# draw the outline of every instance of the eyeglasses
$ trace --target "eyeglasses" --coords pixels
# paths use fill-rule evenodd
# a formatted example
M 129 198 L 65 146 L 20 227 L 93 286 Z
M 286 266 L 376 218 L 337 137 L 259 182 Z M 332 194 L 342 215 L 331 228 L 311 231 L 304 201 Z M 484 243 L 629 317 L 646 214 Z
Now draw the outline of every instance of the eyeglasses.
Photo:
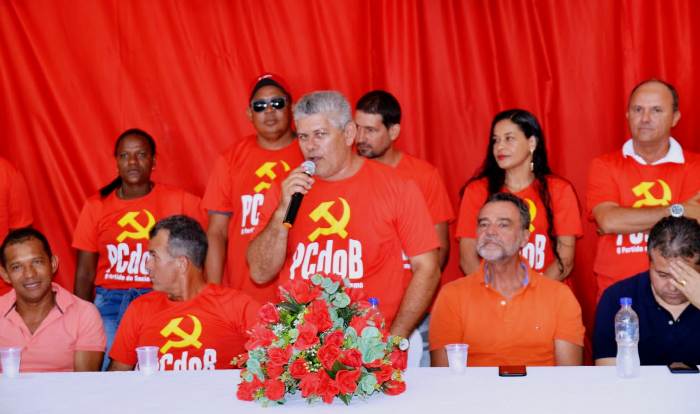
M 286 104 L 286 97 L 275 97 L 275 98 L 256 100 L 251 102 L 251 107 L 254 112 L 262 112 L 266 110 L 269 105 L 275 110 L 279 110 L 284 108 Z

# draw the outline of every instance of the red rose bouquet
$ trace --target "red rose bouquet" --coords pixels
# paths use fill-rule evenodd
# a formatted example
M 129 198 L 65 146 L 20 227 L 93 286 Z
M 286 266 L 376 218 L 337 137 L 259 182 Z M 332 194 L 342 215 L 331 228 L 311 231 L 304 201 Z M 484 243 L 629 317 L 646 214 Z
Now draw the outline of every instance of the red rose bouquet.
M 308 280 L 296 279 L 280 287 L 281 302 L 276 305 L 267 303 L 259 311 L 260 322 L 252 329 L 246 347 L 248 352 L 234 359 L 234 364 L 243 369 L 236 396 L 242 400 L 257 401 L 265 405 L 272 403 L 284 404 L 287 396 L 299 393 L 311 403 L 320 400 L 330 404 L 336 397 L 348 405 L 353 397 L 365 398 L 380 392 L 391 395 L 401 394 L 406 387 L 402 374 L 407 362 L 406 351 L 399 349 L 401 338 L 389 335 L 382 316 L 377 309 L 361 298 L 358 290 L 346 288 L 341 278 L 316 274 Z

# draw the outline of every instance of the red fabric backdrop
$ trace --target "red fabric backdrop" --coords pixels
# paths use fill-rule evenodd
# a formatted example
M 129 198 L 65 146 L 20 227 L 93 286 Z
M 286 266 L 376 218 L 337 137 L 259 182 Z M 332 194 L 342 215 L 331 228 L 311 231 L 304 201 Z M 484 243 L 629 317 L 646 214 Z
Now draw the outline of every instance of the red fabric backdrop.
M 0 155 L 12 161 L 27 176 L 38 228 L 46 232 L 62 261 L 58 281 L 71 288 L 75 254 L 70 247 L 71 235 L 84 199 L 117 174 L 111 153 L 115 136 L 128 127 L 141 127 L 153 133 L 159 143 L 156 179 L 202 194 L 214 156 L 252 129 L 243 114 L 252 79 L 265 70 L 284 75 L 296 96 L 314 89 L 339 89 L 353 101 L 370 88 L 386 88 L 400 99 L 405 114 L 399 146 L 434 163 L 442 171 L 456 208 L 459 188 L 482 161 L 490 120 L 497 111 L 516 105 L 533 111 L 544 125 L 554 170 L 572 181 L 583 201 L 587 166 L 593 156 L 618 148 L 628 135 L 624 116 L 627 93 L 636 82 L 649 77 L 659 77 L 674 83 L 680 91 L 683 118 L 674 133 L 686 148 L 700 150 L 700 143 L 693 134 L 700 126 L 691 101 L 700 94 L 700 81 L 690 74 L 700 58 L 700 4 L 692 0 L 452 1 L 358 0 L 332 1 L 186 0 L 154 1 L 132 0 L 4 0 L 0 5 L 0 128 L 3 134 Z M 590 223 L 577 249 L 574 287 L 590 321 L 594 300 L 591 266 L 595 236 Z M 453 254 L 446 278 L 457 277 L 457 256 Z

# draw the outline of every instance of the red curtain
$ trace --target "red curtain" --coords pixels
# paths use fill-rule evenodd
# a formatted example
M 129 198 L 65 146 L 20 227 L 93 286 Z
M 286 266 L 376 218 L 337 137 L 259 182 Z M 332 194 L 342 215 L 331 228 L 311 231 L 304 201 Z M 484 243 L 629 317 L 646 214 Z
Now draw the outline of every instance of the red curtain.
M 368 89 L 384 88 L 398 96 L 404 111 L 400 147 L 435 164 L 443 174 L 456 208 L 459 188 L 482 162 L 491 118 L 497 111 L 515 106 L 533 110 L 544 126 L 554 170 L 572 181 L 583 201 L 588 162 L 596 155 L 619 148 L 628 135 L 624 115 L 627 96 L 632 86 L 644 78 L 660 77 L 678 86 L 683 117 L 674 133 L 686 148 L 700 151 L 700 141 L 692 136 L 700 124 L 690 104 L 700 93 L 700 81 L 691 75 L 700 54 L 700 4 L 694 0 L 446 1 L 303 0 L 271 1 L 247 0 L 163 0 L 4 0 L 0 5 L 0 127 L 3 133 L 0 154 L 20 168 L 29 183 L 37 227 L 46 233 L 62 260 L 58 282 L 72 288 L 75 255 L 70 246 L 73 229 L 85 198 L 114 177 L 117 171 L 111 154 L 114 140 L 123 129 L 138 126 L 151 132 L 158 141 L 157 180 L 183 187 L 201 196 L 215 155 L 252 130 L 243 112 L 253 78 L 265 70 L 285 76 L 295 96 L 315 89 L 338 89 L 353 102 Z M 578 245 L 573 284 L 589 322 L 595 301 L 591 267 L 595 235 L 590 224 Z M 446 278 L 458 277 L 457 254 L 453 254 Z

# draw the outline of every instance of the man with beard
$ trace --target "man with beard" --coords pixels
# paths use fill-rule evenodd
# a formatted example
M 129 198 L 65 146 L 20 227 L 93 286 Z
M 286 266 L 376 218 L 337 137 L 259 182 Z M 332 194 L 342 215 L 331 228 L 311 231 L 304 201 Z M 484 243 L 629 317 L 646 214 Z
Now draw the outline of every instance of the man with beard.
M 454 212 L 444 182 L 437 169 L 429 163 L 399 150 L 393 143 L 398 139 L 401 128 L 401 107 L 397 99 L 387 91 L 381 90 L 373 90 L 362 96 L 356 103 L 354 119 L 357 126 L 356 148 L 359 155 L 369 158 L 391 167 L 402 176 L 416 183 L 427 204 L 440 244 L 438 251 L 440 267 L 444 269 L 448 258 L 450 246 L 448 230 L 448 225 L 454 218 Z
M 593 355 L 596 365 L 614 365 L 616 353 L 614 318 L 620 307 L 619 302 L 621 297 L 631 297 L 633 308 L 639 316 L 639 356 L 642 365 L 663 365 L 675 362 L 700 364 L 700 311 L 697 306 L 700 281 L 700 225 L 696 220 L 685 217 L 666 217 L 653 226 L 649 233 L 648 246 L 649 269 L 633 277 L 622 280 L 609 287 L 603 294 L 597 308 L 593 344 Z
M 469 366 L 532 365 L 580 365 L 582 361 L 584 327 L 582 323 L 580 306 L 567 286 L 532 270 L 520 256 L 519 251 L 528 241 L 530 220 L 528 206 L 518 197 L 509 193 L 496 193 L 490 197 L 479 212 L 477 224 L 477 251 L 484 260 L 480 269 L 464 278 L 445 285 L 439 294 L 433 309 L 430 327 L 430 345 L 432 366 L 447 366 L 447 356 L 443 346 L 453 343 L 469 343 Z

